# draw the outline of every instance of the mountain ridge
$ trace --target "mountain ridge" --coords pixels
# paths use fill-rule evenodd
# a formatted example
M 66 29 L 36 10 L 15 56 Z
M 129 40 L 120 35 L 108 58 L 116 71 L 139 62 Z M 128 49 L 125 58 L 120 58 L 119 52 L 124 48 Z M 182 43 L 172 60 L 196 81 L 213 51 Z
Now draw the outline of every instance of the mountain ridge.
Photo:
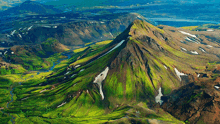
M 35 43 L 39 43 L 44 41 L 48 38 L 52 37 L 57 39 L 62 44 L 71 46 L 82 45 L 86 43 L 95 42 L 100 41 L 112 39 L 121 32 L 123 32 L 130 23 L 138 17 L 138 15 L 136 14 L 124 13 L 126 14 L 114 14 L 114 15 L 111 20 L 106 20 L 96 21 L 95 19 L 89 20 L 75 21 L 62 24 L 50 25 L 49 24 L 40 26 L 34 24 L 29 26 L 21 27 L 20 31 L 19 28 L 12 31 L 8 34 L 6 34 L 6 38 L 13 40 L 15 45 L 16 44 Z M 111 14 L 109 14 L 105 16 L 111 16 Z M 97 17 L 95 18 L 99 18 L 101 17 Z M 11 32 L 16 32 L 14 33 Z

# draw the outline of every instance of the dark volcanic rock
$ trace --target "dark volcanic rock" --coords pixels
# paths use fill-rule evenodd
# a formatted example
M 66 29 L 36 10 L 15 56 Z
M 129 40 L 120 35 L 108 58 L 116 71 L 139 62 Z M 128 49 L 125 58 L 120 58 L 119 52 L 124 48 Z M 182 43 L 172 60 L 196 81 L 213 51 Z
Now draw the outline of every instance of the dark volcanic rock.
M 197 83 L 199 84 L 192 83 L 185 86 L 184 86 L 178 90 L 173 92 L 171 95 L 162 97 L 162 100 L 164 100 L 164 105 L 163 103 L 162 108 L 166 111 L 170 113 L 177 118 L 183 121 L 199 124 L 201 123 L 218 124 L 220 123 L 220 115 L 219 111 L 220 105 L 220 91 L 219 91 L 215 89 L 213 84 L 209 82 L 202 84 Z

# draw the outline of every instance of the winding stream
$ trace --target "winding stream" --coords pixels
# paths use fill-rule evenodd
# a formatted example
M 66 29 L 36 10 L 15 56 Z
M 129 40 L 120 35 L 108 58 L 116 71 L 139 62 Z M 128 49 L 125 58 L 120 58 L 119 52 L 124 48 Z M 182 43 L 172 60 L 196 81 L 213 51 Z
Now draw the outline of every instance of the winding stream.
M 12 90 L 10 92 L 11 97 L 11 101 L 8 102 L 6 108 L 8 108 L 10 103 L 14 101 L 13 99 L 14 93 L 13 95 L 13 90 L 16 88 L 12 88 Z M 11 120 L 12 124 L 16 123 L 14 121 L 12 121 L 16 118 L 11 115 L 10 114 L 9 112 L 8 114 L 11 118 Z M 22 82 L 18 83 L 21 84 L 21 83 Z
M 61 61 L 70 59 L 71 58 L 71 54 L 70 56 L 71 53 L 63 53 L 62 55 L 66 56 L 68 57 L 63 59 L 57 60 L 56 64 L 55 62 L 53 62 L 53 66 L 51 67 L 50 68 L 50 69 L 46 70 L 42 71 L 44 70 L 40 70 L 37 72 L 37 76 L 38 75 L 43 72 L 47 72 L 51 71 L 56 67 L 54 66 L 58 65 Z M 14 101 L 13 96 L 14 96 L 13 92 L 16 87 L 15 87 L 13 88 L 12 88 L 10 92 L 11 98 L 11 99 L 7 104 L 6 108 L 9 108 L 10 103 L 12 103 Z M 11 117 L 11 120 L 12 124 L 15 124 L 15 120 L 14 122 L 15 118 L 16 117 L 13 117 L 10 113 L 6 113 Z M 21 83 L 23 82 L 19 82 L 19 85 L 23 84 Z M 1 111 L 4 113 L 6 112 Z

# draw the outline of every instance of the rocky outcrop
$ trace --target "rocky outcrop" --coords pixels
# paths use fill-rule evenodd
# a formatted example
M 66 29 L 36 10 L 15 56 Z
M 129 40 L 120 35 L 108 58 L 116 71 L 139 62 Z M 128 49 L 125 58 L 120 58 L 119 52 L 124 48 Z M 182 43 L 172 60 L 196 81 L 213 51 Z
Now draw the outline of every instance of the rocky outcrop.
M 215 83 L 207 82 L 204 82 L 200 83 L 192 83 L 185 86 L 176 91 L 174 91 L 171 95 L 163 97 L 162 96 L 162 100 L 164 100 L 164 104 L 162 106 L 163 109 L 171 114 L 175 117 L 183 121 L 197 124 L 206 123 L 212 124 L 216 124 L 220 123 L 220 95 L 220 91 L 215 88 Z

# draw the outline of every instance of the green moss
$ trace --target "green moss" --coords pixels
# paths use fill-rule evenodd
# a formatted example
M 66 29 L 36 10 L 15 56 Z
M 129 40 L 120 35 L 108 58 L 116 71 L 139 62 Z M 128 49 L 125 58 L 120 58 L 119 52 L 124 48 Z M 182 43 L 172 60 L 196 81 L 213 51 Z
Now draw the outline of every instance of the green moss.
M 89 47 L 83 47 L 85 48 L 81 48 L 73 50 L 74 53 L 82 52 L 83 51 Z
M 197 26 L 190 26 L 186 27 L 181 27 L 181 28 L 193 31 L 194 30 L 199 27 Z
M 203 93 L 204 92 L 201 92 L 195 95 L 192 95 L 190 98 L 187 102 L 188 103 L 189 103 L 193 100 L 198 97 L 201 97 Z
M 0 75 L 0 109 L 1 107 L 5 108 L 8 101 L 10 101 L 10 96 L 11 98 L 10 93 L 10 88 L 13 83 L 12 81 L 4 77 L 1 77 Z
M 112 42 L 114 40 L 107 40 L 105 41 L 97 42 L 96 45 L 106 45 Z
M 134 85 L 133 87 L 134 82 L 132 80 L 132 76 L 131 71 L 128 67 L 127 69 L 126 76 L 126 98 L 129 99 L 134 97 L 133 94 L 135 90 L 134 89 Z
M 44 42 L 43 41 L 42 45 L 47 46 L 51 46 L 52 45 L 56 42 L 57 42 L 59 41 L 54 38 L 49 38 Z

